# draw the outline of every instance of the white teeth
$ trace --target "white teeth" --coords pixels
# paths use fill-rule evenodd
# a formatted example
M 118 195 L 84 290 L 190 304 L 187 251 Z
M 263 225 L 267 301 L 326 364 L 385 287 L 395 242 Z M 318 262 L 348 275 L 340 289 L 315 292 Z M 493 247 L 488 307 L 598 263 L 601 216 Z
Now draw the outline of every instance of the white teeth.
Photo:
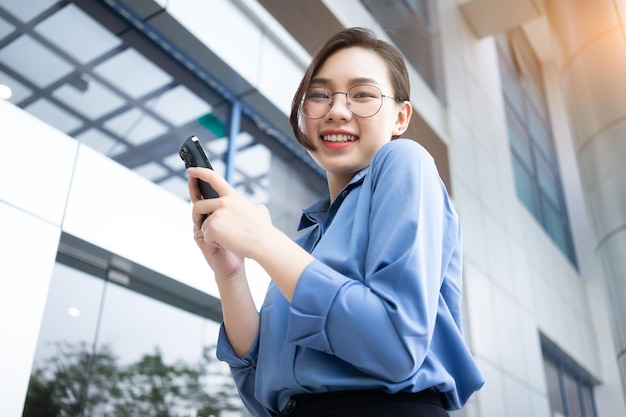
M 326 141 L 333 142 L 343 142 L 354 141 L 358 138 L 356 136 L 352 136 L 343 134 L 335 134 L 331 135 L 323 136 L 322 139 Z

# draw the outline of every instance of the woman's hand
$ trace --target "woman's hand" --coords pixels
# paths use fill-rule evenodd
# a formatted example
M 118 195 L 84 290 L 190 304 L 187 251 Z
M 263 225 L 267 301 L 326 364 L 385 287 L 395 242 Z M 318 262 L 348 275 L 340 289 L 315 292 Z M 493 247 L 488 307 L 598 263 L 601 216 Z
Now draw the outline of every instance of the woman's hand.
M 267 211 L 258 208 L 243 198 L 222 178 L 211 170 L 203 168 L 188 169 L 189 177 L 189 189 L 193 207 L 192 211 L 194 238 L 209 265 L 213 269 L 220 294 L 224 324 L 229 341 L 235 353 L 241 358 L 249 351 L 258 333 L 259 317 L 247 280 L 244 267 L 244 257 L 249 255 L 249 245 L 245 244 L 259 239 L 255 233 L 255 223 L 259 222 L 271 225 Z M 210 184 L 219 193 L 219 198 L 203 199 L 199 189 L 197 179 L 201 179 Z
M 313 257 L 282 232 L 273 226 L 268 210 L 265 206 L 253 204 L 240 195 L 221 177 L 213 171 L 203 168 L 191 168 L 187 170 L 190 177 L 190 193 L 193 204 L 193 217 L 196 240 L 219 280 L 237 273 L 234 267 L 233 259 L 240 261 L 243 270 L 243 258 L 249 258 L 258 262 L 265 270 L 286 298 L 290 301 L 301 273 L 309 263 L 313 261 Z M 211 185 L 219 195 L 219 198 L 202 199 L 196 179 L 201 179 Z
M 255 252 L 264 242 L 265 237 L 274 230 L 268 210 L 265 206 L 252 204 L 237 192 L 220 176 L 213 171 L 202 168 L 190 168 L 188 172 L 189 176 L 189 189 L 193 207 L 192 215 L 194 226 L 194 238 L 213 269 L 220 273 L 233 273 L 233 254 L 240 262 L 243 257 L 255 258 Z M 198 188 L 196 179 L 201 179 L 210 184 L 219 193 L 219 198 L 203 199 Z

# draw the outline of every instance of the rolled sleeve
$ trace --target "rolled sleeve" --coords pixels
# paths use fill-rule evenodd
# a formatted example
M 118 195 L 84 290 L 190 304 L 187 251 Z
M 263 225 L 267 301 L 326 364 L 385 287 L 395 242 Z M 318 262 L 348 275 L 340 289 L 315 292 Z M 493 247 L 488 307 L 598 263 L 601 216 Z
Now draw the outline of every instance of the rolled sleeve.
M 348 281 L 345 277 L 337 277 L 337 272 L 317 260 L 309 264 L 301 276 L 291 303 L 288 330 L 288 338 L 290 342 L 302 345 L 327 353 L 333 353 L 325 329 L 330 309 L 337 294 Z M 311 287 L 310 283 L 315 283 L 315 289 Z
M 248 353 L 241 358 L 237 357 L 228 339 L 223 322 L 219 332 L 216 355 L 219 360 L 223 361 L 229 365 L 232 376 L 243 403 L 250 412 L 257 416 L 269 416 L 267 409 L 259 402 L 255 394 L 256 390 L 256 365 L 258 354 L 259 341 L 257 337 Z

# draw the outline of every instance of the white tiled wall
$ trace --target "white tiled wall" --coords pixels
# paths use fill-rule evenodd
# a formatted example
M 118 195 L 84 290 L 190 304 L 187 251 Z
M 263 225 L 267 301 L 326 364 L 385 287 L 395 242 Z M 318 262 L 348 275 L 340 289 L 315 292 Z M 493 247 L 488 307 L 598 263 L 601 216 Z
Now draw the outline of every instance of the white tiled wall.
M 115 162 L 59 132 L 6 101 L 0 101 L 0 287 L 0 332 L 4 342 L 0 348 L 0 415 L 4 417 L 21 416 L 49 283 L 58 248 L 61 232 L 66 232 L 117 255 L 212 295 L 219 297 L 212 272 L 203 259 L 192 238 L 191 208 L 189 204 Z M 257 264 L 248 263 L 248 273 L 256 303 L 260 306 L 268 281 L 267 275 Z
M 479 360 L 487 383 L 476 399 L 479 416 L 490 416 L 549 417 L 550 411 L 546 390 L 539 333 L 543 332 L 590 372 L 601 378 L 603 374 L 597 347 L 599 340 L 594 315 L 590 307 L 585 278 L 572 266 L 517 198 L 512 170 L 497 64 L 497 56 L 493 38 L 475 39 L 458 13 L 458 1 L 442 0 L 437 2 L 439 10 L 446 90 L 448 95 L 449 148 L 455 204 L 460 212 L 465 233 L 465 291 L 467 314 L 466 327 L 472 348 Z M 577 170 L 563 173 L 578 178 Z M 586 215 L 585 211 L 577 210 L 575 215 Z M 571 147 L 560 152 L 573 152 Z M 560 93 L 557 87 L 550 94 Z
M 37 340 L 60 235 L 60 227 L 27 212 L 0 198 L 0 332 L 3 341 L 0 348 L 0 415 L 10 417 L 21 417 Z M 3 182 L 24 174 L 15 171 L 11 177 L 1 176 Z M 0 152 L 5 152 L 7 148 L 0 138 Z

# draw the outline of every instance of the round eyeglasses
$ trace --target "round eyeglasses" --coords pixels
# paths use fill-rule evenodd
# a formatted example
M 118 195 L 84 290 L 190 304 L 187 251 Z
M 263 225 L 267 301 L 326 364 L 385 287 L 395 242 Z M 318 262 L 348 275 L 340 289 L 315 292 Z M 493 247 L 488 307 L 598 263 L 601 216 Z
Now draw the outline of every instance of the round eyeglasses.
M 305 94 L 300 106 L 300 112 L 305 118 L 312 119 L 319 119 L 327 115 L 333 106 L 335 94 L 343 94 L 346 96 L 346 104 L 348 109 L 356 116 L 363 118 L 368 118 L 373 116 L 378 113 L 382 106 L 384 98 L 390 98 L 400 103 L 401 100 L 392 96 L 383 95 L 380 89 L 376 86 L 362 84 L 364 85 L 355 85 L 345 92 L 332 92 L 328 89 L 323 87 L 311 87 L 306 90 Z

